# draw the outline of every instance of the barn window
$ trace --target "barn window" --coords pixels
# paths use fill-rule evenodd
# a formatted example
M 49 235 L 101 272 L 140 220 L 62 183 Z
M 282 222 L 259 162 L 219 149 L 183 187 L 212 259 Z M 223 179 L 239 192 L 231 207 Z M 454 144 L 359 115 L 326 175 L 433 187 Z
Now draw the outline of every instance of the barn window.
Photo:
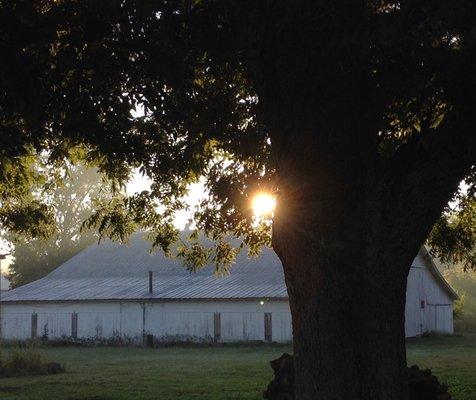
M 215 312 L 217 313 L 214 313 L 214 341 L 216 342 L 220 341 L 221 337 L 221 315 L 219 312 Z
M 31 318 L 31 338 L 33 339 L 37 338 L 38 324 L 38 320 L 37 315 L 36 313 L 32 313 Z
M 76 339 L 78 335 L 78 314 L 74 312 L 71 317 L 71 337 L 74 339 Z
M 421 300 L 420 303 L 420 308 L 423 309 L 425 308 L 425 300 Z
M 272 314 L 270 313 L 264 313 L 264 331 L 265 341 L 270 342 L 272 341 Z

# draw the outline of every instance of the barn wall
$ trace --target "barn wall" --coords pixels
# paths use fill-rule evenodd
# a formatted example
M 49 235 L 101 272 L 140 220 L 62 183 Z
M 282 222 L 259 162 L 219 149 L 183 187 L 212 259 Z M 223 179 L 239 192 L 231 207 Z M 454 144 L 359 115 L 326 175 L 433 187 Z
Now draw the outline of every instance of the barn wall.
M 417 336 L 427 332 L 453 333 L 453 302 L 446 292 L 437 281 L 428 268 L 424 259 L 420 253 L 415 259 L 410 270 L 407 282 L 407 292 L 405 318 L 405 332 L 407 337 Z
M 32 314 L 36 314 L 36 335 L 52 338 L 68 337 L 72 335 L 72 313 L 77 314 L 77 338 L 108 338 L 119 337 L 134 341 L 142 341 L 143 335 L 152 334 L 156 340 L 169 341 L 213 341 L 229 342 L 248 340 L 264 340 L 271 335 L 271 341 L 286 342 L 292 339 L 291 317 L 288 304 L 286 300 L 266 301 L 262 306 L 258 300 L 200 301 L 136 302 L 29 303 L 0 303 L 0 332 L 5 339 L 29 339 L 32 335 Z M 408 276 L 405 317 L 405 333 L 408 338 L 432 331 L 447 333 L 453 333 L 453 309 L 452 300 L 430 272 L 423 257 L 420 253 L 414 261 Z M 267 329 L 265 329 L 265 318 L 267 318 Z
M 31 339 L 32 325 L 32 314 L 37 314 L 37 337 L 59 338 L 65 336 L 71 336 L 72 320 L 72 313 L 78 313 L 78 337 L 99 337 L 111 337 L 120 324 L 120 303 L 19 303 L 17 304 L 3 304 L 1 317 L 2 335 L 3 339 Z
M 7 339 L 29 339 L 32 335 L 32 314 L 36 314 L 36 337 L 46 336 L 51 339 L 72 336 L 72 313 L 77 314 L 77 338 L 107 339 L 118 337 L 141 342 L 144 334 L 151 334 L 158 341 L 211 341 L 215 339 L 222 342 L 228 342 L 248 340 L 265 340 L 265 313 L 271 314 L 270 332 L 272 341 L 281 342 L 290 341 L 292 337 L 289 307 L 287 301 L 265 301 L 262 306 L 258 300 L 238 301 L 195 301 L 142 303 L 138 302 L 107 302 L 59 303 L 3 304 L 1 319 L 2 338 Z M 216 313 L 219 313 L 219 332 L 215 331 L 216 327 L 215 323 Z

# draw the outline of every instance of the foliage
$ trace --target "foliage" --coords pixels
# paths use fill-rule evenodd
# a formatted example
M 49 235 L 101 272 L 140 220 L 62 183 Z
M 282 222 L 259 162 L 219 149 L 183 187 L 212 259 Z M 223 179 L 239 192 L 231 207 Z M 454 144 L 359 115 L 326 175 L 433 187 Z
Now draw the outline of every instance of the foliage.
M 46 152 L 50 165 L 79 157 L 97 166 L 119 188 L 135 167 L 153 180 L 152 190 L 99 206 L 87 225 L 98 227 L 100 234 L 123 240 L 136 228 L 150 229 L 153 243 L 167 251 L 178 234 L 173 226 L 173 213 L 186 207 L 183 199 L 189 184 L 204 178 L 208 196 L 195 211 L 196 226 L 218 242 L 211 251 L 218 262 L 229 263 L 232 258 L 223 238 L 227 232 L 240 237 L 254 250 L 271 241 L 270 223 L 257 233 L 249 199 L 260 189 L 276 194 L 288 210 L 303 209 L 310 194 L 302 192 L 314 185 L 319 194 L 345 187 L 346 197 L 357 202 L 365 188 L 367 197 L 385 205 L 389 198 L 416 207 L 431 198 L 440 210 L 463 177 L 474 193 L 474 142 L 471 123 L 476 91 L 474 76 L 474 1 L 460 0 L 455 4 L 443 1 L 407 1 L 334 2 L 323 7 L 321 2 L 187 1 L 3 1 L 0 6 L 0 58 L 0 125 L 2 145 L 0 149 L 0 220 L 4 228 L 40 236 L 52 218 L 50 209 L 32 197 L 30 188 L 45 179 L 31 167 L 31 159 Z M 445 255 L 454 244 L 457 253 L 468 246 L 466 238 L 445 241 Z M 440 196 L 420 185 L 416 194 L 411 191 L 418 181 L 423 181 Z M 394 184 L 383 189 L 373 183 L 380 182 Z M 204 252 L 188 251 L 203 258 Z M 433 224 L 437 216 L 428 212 Z M 408 212 L 420 216 L 420 209 Z
M 459 299 L 455 300 L 453 304 L 453 317 L 456 319 L 460 319 L 464 316 L 464 312 L 466 296 L 465 294 L 461 294 L 460 296 L 459 294 Z
M 46 205 L 38 201 L 33 194 L 33 187 L 41 185 L 46 183 L 46 178 L 35 169 L 35 158 L 29 154 L 18 158 L 11 159 L 6 157 L 2 157 L 1 162 L 1 169 L 0 202 L 1 206 L 0 213 L 0 222 L 4 228 L 25 235 L 32 237 L 47 237 L 52 233 L 53 219 L 53 215 Z
M 91 216 L 94 211 L 94 204 L 101 200 L 108 200 L 112 195 L 108 185 L 101 178 L 97 171 L 84 165 L 69 165 L 67 169 L 61 171 L 61 175 L 54 178 L 56 183 L 47 190 L 36 189 L 36 198 L 47 204 L 54 217 L 54 222 L 50 225 L 55 229 L 48 238 L 42 237 L 27 237 L 13 233 L 7 234 L 7 238 L 13 245 L 13 251 L 14 261 L 9 270 L 9 278 L 13 287 L 19 286 L 41 278 L 83 249 L 98 239 L 98 235 L 93 231 L 81 228 L 84 221 Z
M 42 359 L 40 352 L 36 349 L 31 347 L 29 348 L 18 348 L 6 352 L 7 355 L 5 359 L 0 361 L 0 377 L 28 376 L 37 375 L 46 375 L 64 372 L 64 368 L 56 363 L 45 363 Z
M 131 167 L 138 167 L 155 181 L 151 191 L 99 210 L 91 224 L 99 225 L 101 233 L 123 237 L 132 230 L 131 225 L 138 222 L 157 232 L 155 242 L 166 249 L 170 241 L 164 238 L 171 234 L 171 212 L 185 206 L 180 200 L 188 184 L 205 175 L 210 196 L 196 216 L 200 227 L 213 234 L 228 230 L 240 235 L 249 235 L 251 222 L 248 198 L 257 187 L 269 187 L 275 166 L 269 157 L 270 134 L 258 112 L 257 84 L 249 52 L 258 50 L 258 39 L 249 36 L 264 34 L 257 29 L 262 10 L 257 6 L 243 22 L 241 30 L 233 23 L 243 10 L 236 6 L 203 2 L 116 3 L 112 2 L 39 2 L 3 2 L 0 16 L 6 41 L 2 51 L 11 51 L 2 71 L 9 83 L 2 99 L 2 130 L 9 150 L 2 155 L 2 212 L 4 225 L 17 231 L 34 225 L 19 216 L 32 214 L 32 206 L 37 210 L 36 220 L 46 219 L 46 209 L 26 199 L 29 185 L 36 177 L 26 161 L 43 150 L 51 150 L 50 161 L 59 161 L 71 156 L 70 149 L 76 144 L 85 144 L 84 157 L 97 163 L 100 169 L 122 183 Z M 442 25 L 426 39 L 430 45 L 404 64 L 427 62 L 429 71 L 421 70 L 401 91 L 399 101 L 387 102 L 397 94 L 389 88 L 400 77 L 390 78 L 396 72 L 384 64 L 373 72 L 379 88 L 376 93 L 384 106 L 377 108 L 387 126 L 380 126 L 379 147 L 397 146 L 418 133 L 437 129 L 451 108 L 451 99 L 438 94 L 445 82 L 437 77 L 426 89 L 426 98 L 412 98 L 428 81 L 418 82 L 428 74 L 438 74 L 431 49 L 436 47 L 442 56 L 452 52 L 464 55 L 464 25 L 445 39 L 444 34 L 459 15 L 439 16 Z M 376 26 L 397 16 L 398 10 L 389 4 L 375 3 L 369 10 Z M 383 54 L 389 52 L 395 32 L 389 32 L 382 38 L 370 38 Z M 159 216 L 153 201 L 158 201 L 167 208 Z M 145 115 L 133 118 L 129 112 L 140 107 Z M 8 167 L 9 160 L 21 161 L 21 169 Z M 21 199 L 21 205 L 10 211 L 12 199 Z M 35 134 L 21 135 L 22 130 Z
M 455 198 L 456 206 L 452 209 L 449 205 L 442 216 L 435 225 L 428 240 L 434 254 L 439 257 L 442 262 L 448 264 L 457 264 L 462 265 L 465 270 L 476 267 L 476 197 L 473 189 L 467 193 L 459 195 Z
M 444 276 L 456 291 L 460 297 L 460 302 L 455 302 L 455 311 L 459 311 L 458 317 L 455 321 L 455 327 L 456 331 L 472 332 L 476 332 L 476 271 L 465 271 L 463 267 L 460 265 L 445 269 L 444 272 Z

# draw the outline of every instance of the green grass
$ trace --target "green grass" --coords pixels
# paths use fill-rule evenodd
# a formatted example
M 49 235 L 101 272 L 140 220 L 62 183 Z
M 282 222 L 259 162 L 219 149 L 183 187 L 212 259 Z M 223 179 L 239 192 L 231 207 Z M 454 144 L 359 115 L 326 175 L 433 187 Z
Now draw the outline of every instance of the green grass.
M 123 399 L 143 400 L 148 399 L 174 400 L 179 399 L 211 400 L 216 399 L 260 399 L 262 391 L 273 376 L 268 361 L 291 349 L 285 346 L 256 346 L 245 347 L 190 348 L 182 347 L 157 349 L 104 347 L 98 348 L 44 348 L 40 350 L 48 360 L 64 363 L 67 373 L 59 375 L 12 378 L 3 378 L 0 382 L 0 399 L 102 400 Z M 408 353 L 409 363 L 416 363 L 423 367 L 429 367 L 445 382 L 449 384 L 455 400 L 476 400 L 476 336 L 461 336 L 413 340 L 408 343 Z
M 430 368 L 440 381 L 448 385 L 454 400 L 476 400 L 476 335 L 471 333 L 467 333 L 460 336 L 435 337 L 431 338 L 415 339 L 409 340 L 407 346 L 407 357 L 409 365 L 415 364 L 425 368 Z

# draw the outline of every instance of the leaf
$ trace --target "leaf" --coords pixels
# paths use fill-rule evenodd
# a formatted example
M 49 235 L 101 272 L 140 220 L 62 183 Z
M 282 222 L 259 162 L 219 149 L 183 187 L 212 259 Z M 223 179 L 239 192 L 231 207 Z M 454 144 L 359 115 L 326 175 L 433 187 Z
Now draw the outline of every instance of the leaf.
M 445 114 L 443 113 L 439 115 L 438 116 L 435 120 L 430 126 L 430 128 L 435 129 L 440 125 L 443 120 L 445 116 Z
M 419 132 L 421 132 L 421 126 L 419 121 L 415 121 L 413 125 L 414 128 Z

